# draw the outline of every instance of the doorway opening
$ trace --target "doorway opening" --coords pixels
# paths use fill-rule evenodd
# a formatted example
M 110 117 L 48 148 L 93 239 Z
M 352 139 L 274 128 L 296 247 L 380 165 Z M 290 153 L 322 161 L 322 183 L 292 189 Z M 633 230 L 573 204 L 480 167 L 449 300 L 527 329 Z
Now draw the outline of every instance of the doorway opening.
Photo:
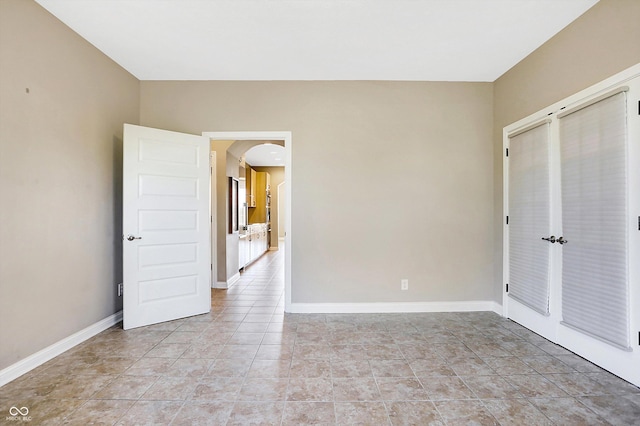
M 284 256 L 285 293 L 284 297 L 285 305 L 285 312 L 289 312 L 291 303 L 291 271 L 292 247 L 291 240 L 292 236 L 291 229 L 291 215 L 292 199 L 291 195 L 292 181 L 292 163 L 291 159 L 292 143 L 292 137 L 291 132 L 286 131 L 276 132 L 267 131 L 261 132 L 203 132 L 202 135 L 209 138 L 212 142 L 217 141 L 234 141 L 227 150 L 235 154 L 238 158 L 247 151 L 254 146 L 260 145 L 267 141 L 271 141 L 284 146 L 285 153 L 284 164 L 284 171 L 285 193 L 284 213 L 286 218 L 284 233 L 285 237 L 284 242 L 285 251 Z M 212 246 L 222 237 L 217 230 L 218 226 L 212 226 Z M 219 265 L 223 256 L 219 254 L 211 260 Z M 217 220 L 215 210 L 212 210 L 214 224 Z M 217 251 L 214 246 L 212 252 Z

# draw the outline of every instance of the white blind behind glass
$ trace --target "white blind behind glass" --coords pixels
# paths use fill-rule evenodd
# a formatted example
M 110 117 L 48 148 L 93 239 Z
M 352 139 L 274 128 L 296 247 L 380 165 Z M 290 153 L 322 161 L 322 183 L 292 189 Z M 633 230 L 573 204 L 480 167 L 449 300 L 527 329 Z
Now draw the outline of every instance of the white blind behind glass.
M 626 93 L 620 93 L 560 118 L 560 130 L 562 193 L 562 215 L 563 237 L 569 242 L 563 246 L 562 285 L 562 309 L 563 323 L 622 348 L 629 348 L 629 325 L 627 259 L 627 252 L 626 111 Z
M 542 314 L 549 315 L 549 257 L 550 243 L 540 238 L 550 236 L 550 181 L 549 158 L 549 124 L 545 123 L 539 126 L 509 138 L 509 296 Z

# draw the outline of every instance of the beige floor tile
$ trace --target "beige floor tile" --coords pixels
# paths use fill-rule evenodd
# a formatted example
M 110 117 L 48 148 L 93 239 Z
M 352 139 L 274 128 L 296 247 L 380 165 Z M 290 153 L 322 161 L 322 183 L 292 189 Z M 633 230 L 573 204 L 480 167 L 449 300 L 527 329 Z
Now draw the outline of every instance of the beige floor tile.
M 366 355 L 369 360 L 384 360 L 405 359 L 398 345 L 394 344 L 372 344 L 368 345 L 363 345 Z
M 410 360 L 417 359 L 436 359 L 441 360 L 443 359 L 434 346 L 433 346 L 435 342 L 431 342 L 427 343 L 403 343 L 397 344 L 405 358 Z
M 113 425 L 125 414 L 135 401 L 129 400 L 89 400 L 84 404 L 72 413 L 68 415 L 65 421 L 65 425 L 83 426 L 90 425 Z
M 168 425 L 177 415 L 183 404 L 182 402 L 170 401 L 137 401 L 118 422 L 118 425 L 126 426 L 133 425 Z
M 331 379 L 327 378 L 293 378 L 289 380 L 286 397 L 287 401 L 325 401 L 329 402 L 333 401 L 333 388 Z
M 444 422 L 432 401 L 395 401 L 387 403 L 390 421 L 393 425 L 438 426 L 444 426 Z
M 223 344 L 212 343 L 206 338 L 201 341 L 191 344 L 182 354 L 179 358 L 196 359 L 213 359 L 217 358 L 224 346 Z
M 158 343 L 155 347 L 145 354 L 145 357 L 162 358 L 170 358 L 177 359 L 186 351 L 190 344 L 182 343 Z
M 253 402 L 237 401 L 233 407 L 227 425 L 230 426 L 265 425 L 280 425 L 283 417 L 284 402 Z
M 447 426 L 454 425 L 500 425 L 495 418 L 484 406 L 482 402 L 478 400 L 453 400 L 451 401 L 436 401 L 435 404 L 438 411 L 445 421 Z
M 498 374 L 503 376 L 512 375 L 534 374 L 538 373 L 532 368 L 517 357 L 511 356 L 510 357 L 484 358 L 483 361 Z
M 499 422 L 504 425 L 516 425 L 520 424 L 528 426 L 552 426 L 553 424 L 546 416 L 533 405 L 525 399 L 492 399 L 483 401 L 484 405 Z
M 581 357 L 577 355 L 573 354 L 566 354 L 564 355 L 555 355 L 555 357 L 565 364 L 569 366 L 578 372 L 585 373 L 599 373 L 604 371 L 603 369 Z
M 94 398 L 101 399 L 139 399 L 156 381 L 158 377 L 150 376 L 129 376 L 125 375 L 116 378 L 94 395 Z
M 260 345 L 264 336 L 264 333 L 235 332 L 226 344 L 230 345 Z
M 376 380 L 372 377 L 365 378 L 361 377 L 351 377 L 347 378 L 333 378 L 333 392 L 335 401 L 380 401 L 382 398 Z
M 256 359 L 267 360 L 280 360 L 284 359 L 291 360 L 293 353 L 293 345 L 267 344 L 262 343 L 260 346 L 256 355 Z
M 331 375 L 335 378 L 358 377 L 372 377 L 373 373 L 370 363 L 366 360 L 337 360 L 331 362 Z
M 389 418 L 386 411 L 385 406 L 382 402 L 336 402 L 335 407 L 337 425 L 384 425 L 389 424 Z
M 303 360 L 313 359 L 330 360 L 331 350 L 328 345 L 308 344 L 310 345 L 300 345 L 296 344 L 294 347 L 293 359 L 298 359 L 305 359 Z
M 173 363 L 165 372 L 164 375 L 174 377 L 182 377 L 199 378 L 203 376 L 208 372 L 214 361 L 210 359 L 190 359 L 180 358 Z
M 327 360 L 323 360 L 311 359 L 307 360 L 303 359 L 293 359 L 291 363 L 290 377 L 307 377 L 311 378 L 318 377 L 331 377 L 331 363 Z
M 459 359 L 448 364 L 451 369 L 459 376 L 477 376 L 492 375 L 496 374 L 494 370 L 487 364 L 481 359 L 476 357 L 475 357 L 464 359 Z
M 197 384 L 193 378 L 189 377 L 161 377 L 139 398 L 142 400 L 163 400 L 167 401 L 172 400 L 184 400 L 188 398 L 193 394 Z
M 544 356 L 522 357 L 521 360 L 539 373 L 544 374 L 546 373 L 551 374 L 565 374 L 574 373 L 575 370 L 558 359 L 550 355 L 542 355 Z
M 581 403 L 612 424 L 621 426 L 626 425 L 637 425 L 640 421 L 640 397 L 634 400 L 632 396 L 606 395 L 602 396 L 591 396 L 578 398 Z
M 200 402 L 194 401 L 187 401 L 182 407 L 171 423 L 172 426 L 214 426 L 225 425 L 233 407 L 232 403 L 215 401 Z
M 400 360 L 371 360 L 369 361 L 372 372 L 375 377 L 415 377 L 414 373 L 409 364 L 406 360 L 398 359 Z
M 71 399 L 75 398 L 84 399 L 89 399 L 97 392 L 105 388 L 110 383 L 118 377 L 114 375 L 92 375 L 90 376 L 69 376 L 67 381 L 56 385 L 52 392 L 48 394 L 47 398 L 52 399 Z
M 428 358 L 426 359 L 414 359 L 409 364 L 415 375 L 422 378 L 436 377 L 449 376 L 455 376 L 456 374 L 449 364 L 438 358 Z
M 218 356 L 218 359 L 253 359 L 255 356 L 260 346 L 256 344 L 238 345 L 225 344 Z
M 337 360 L 367 360 L 368 358 L 365 349 L 362 345 L 356 344 L 343 345 L 337 344 L 331 344 L 330 347 L 331 352 L 330 357 L 332 361 Z
M 575 398 L 536 398 L 530 400 L 543 414 L 556 424 L 563 425 L 608 425 L 610 424 L 594 412 Z
M 412 378 L 376 378 L 381 395 L 384 400 L 390 400 L 394 401 L 405 400 L 428 400 L 428 394 L 418 379 Z
M 333 402 L 287 402 L 284 409 L 282 424 L 287 426 L 308 425 L 327 425 L 336 423 L 335 408 Z
M 541 375 L 533 374 L 535 375 L 522 375 L 502 376 L 524 396 L 528 398 L 561 397 L 566 397 L 569 395 L 550 381 Z
M 620 395 L 629 394 L 640 394 L 640 388 L 612 374 L 605 371 L 597 373 L 585 373 L 586 376 L 602 385 L 606 387 L 606 392 L 609 394 L 616 394 Z
M 238 359 L 219 359 L 215 360 L 209 370 L 205 375 L 205 377 L 245 377 L 251 367 L 253 360 L 250 358 L 242 358 Z
M 291 368 L 291 360 L 287 359 L 281 360 L 267 360 L 255 359 L 252 364 L 248 372 L 247 377 L 254 378 L 285 378 L 289 376 Z
M 285 378 L 248 378 L 245 381 L 238 396 L 238 400 L 247 401 L 285 401 L 287 389 L 289 379 Z
M 199 331 L 174 331 L 161 342 L 165 344 L 170 343 L 186 343 L 190 344 L 197 340 L 202 333 Z
M 467 387 L 469 387 L 477 397 L 482 399 L 499 398 L 520 398 L 524 397 L 516 390 L 516 388 L 500 376 L 496 375 L 491 376 L 481 376 L 461 377 Z
M 572 373 L 568 374 L 544 374 L 543 376 L 572 396 L 593 395 L 602 395 L 608 392 L 607 386 L 603 385 L 581 373 Z
M 467 399 L 476 398 L 475 394 L 466 385 L 463 380 L 458 377 L 430 377 L 426 379 L 420 378 L 422 384 L 428 395 L 429 399 L 434 400 L 442 400 Z
M 197 384 L 190 399 L 202 401 L 235 401 L 238 396 L 244 380 L 243 378 L 225 377 L 208 377 L 201 379 Z

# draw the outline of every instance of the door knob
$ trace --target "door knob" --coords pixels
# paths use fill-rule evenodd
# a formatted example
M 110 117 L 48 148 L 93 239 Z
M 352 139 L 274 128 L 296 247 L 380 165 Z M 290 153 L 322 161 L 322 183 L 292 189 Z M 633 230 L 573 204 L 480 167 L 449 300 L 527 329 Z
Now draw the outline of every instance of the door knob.
M 568 243 L 568 240 L 565 240 L 562 236 L 557 239 L 557 242 L 562 245 Z
M 544 240 L 548 241 L 552 243 L 555 243 L 556 241 L 555 236 L 551 235 L 553 236 L 547 237 L 542 237 L 542 240 Z M 557 241 L 559 241 L 558 239 Z
M 127 240 L 130 241 L 132 241 L 138 239 L 142 239 L 142 237 L 136 237 L 130 234 L 130 235 L 127 236 Z

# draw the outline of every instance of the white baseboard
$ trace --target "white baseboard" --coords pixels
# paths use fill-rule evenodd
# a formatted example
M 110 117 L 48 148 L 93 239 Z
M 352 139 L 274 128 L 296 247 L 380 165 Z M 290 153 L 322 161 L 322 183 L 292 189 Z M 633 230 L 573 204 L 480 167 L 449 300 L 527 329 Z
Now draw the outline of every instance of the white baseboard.
M 289 313 L 408 313 L 431 312 L 457 312 L 490 311 L 502 315 L 502 306 L 493 301 L 465 301 L 461 302 L 406 302 L 384 303 L 291 303 Z
M 214 284 L 213 288 L 220 289 L 228 289 L 232 287 L 240 278 L 240 272 L 238 272 L 235 274 L 230 278 L 226 281 L 218 281 Z
M 122 311 L 120 311 L 79 331 L 55 343 L 0 371 L 0 387 L 10 382 L 70 349 L 116 324 L 122 320 Z

